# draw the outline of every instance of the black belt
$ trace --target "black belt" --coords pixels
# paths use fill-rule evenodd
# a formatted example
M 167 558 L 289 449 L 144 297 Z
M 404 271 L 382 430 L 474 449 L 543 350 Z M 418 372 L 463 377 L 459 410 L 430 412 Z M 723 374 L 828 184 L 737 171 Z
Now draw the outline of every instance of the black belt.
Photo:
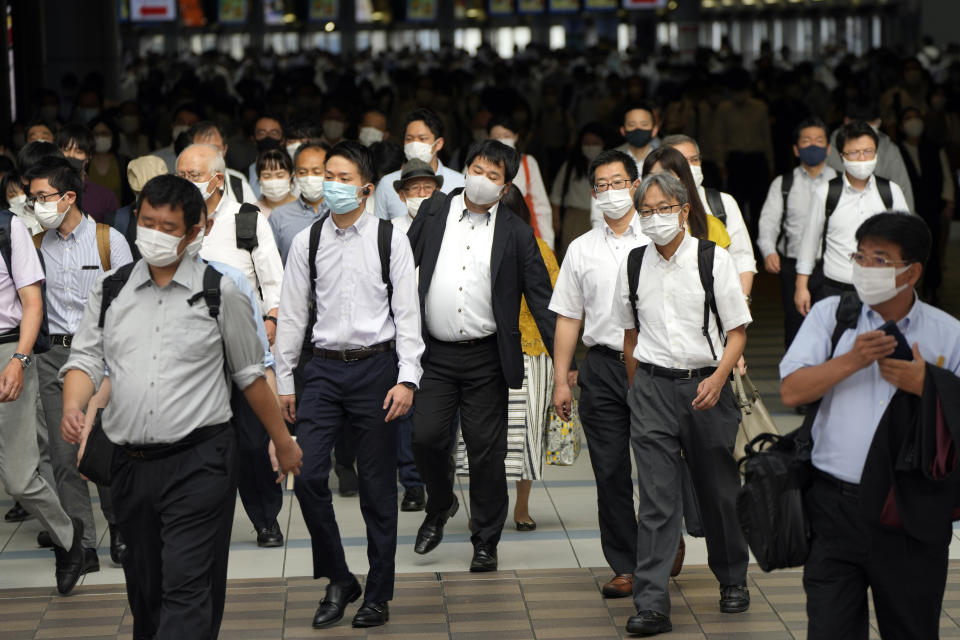
M 175 442 L 152 445 L 120 445 L 121 450 L 130 457 L 145 460 L 153 460 L 165 458 L 187 450 L 218 435 L 231 427 L 230 423 L 222 423 L 215 425 L 198 428 L 180 440 Z
M 444 341 L 431 337 L 429 338 L 432 342 L 447 346 L 464 347 L 470 347 L 485 344 L 496 340 L 496 334 L 491 334 L 491 335 L 480 338 L 457 341 Z
M 816 478 L 829 486 L 843 495 L 855 498 L 859 498 L 860 492 L 860 488 L 859 484 L 855 484 L 844 481 L 828 473 L 814 467 L 813 471 Z
M 396 343 L 393 340 L 367 347 L 343 350 L 330 350 L 313 347 L 314 356 L 332 360 L 347 362 L 354 362 L 364 360 L 380 353 L 395 350 Z
M 823 285 L 827 286 L 844 291 L 854 291 L 855 289 L 854 285 L 834 280 L 830 278 L 824 277 L 822 283 Z
M 19 328 L 15 328 L 5 333 L 0 334 L 0 344 L 6 344 L 19 342 L 20 335 Z
M 688 380 L 707 377 L 713 374 L 717 369 L 716 367 L 705 367 L 697 369 L 675 369 L 662 367 L 655 365 L 640 362 L 637 366 L 638 370 L 647 372 L 655 376 L 676 380 Z
M 50 335 L 50 340 L 52 345 L 58 345 L 68 349 L 71 347 L 72 343 L 73 335 Z
M 625 362 L 624 352 L 618 351 L 602 345 L 596 345 L 589 348 L 588 351 L 596 353 L 599 355 L 617 360 L 621 363 Z

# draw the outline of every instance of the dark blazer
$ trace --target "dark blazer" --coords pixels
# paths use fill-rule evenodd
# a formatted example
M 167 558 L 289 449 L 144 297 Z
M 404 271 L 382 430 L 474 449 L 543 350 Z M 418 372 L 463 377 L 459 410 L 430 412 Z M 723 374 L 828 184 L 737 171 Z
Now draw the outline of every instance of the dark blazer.
M 556 315 L 547 308 L 553 291 L 551 283 L 532 229 L 502 203 L 496 213 L 491 256 L 492 302 L 498 346 L 504 377 L 511 388 L 521 388 L 524 375 L 523 356 L 518 322 L 522 295 L 525 297 L 547 349 L 552 356 L 556 319 Z M 429 344 L 425 313 L 425 301 L 432 281 L 445 231 L 451 199 L 463 191 L 457 189 L 449 194 L 443 194 L 438 191 L 428 200 L 423 203 L 408 233 L 416 265 L 420 267 L 419 286 L 423 332 L 427 346 L 424 360 L 429 359 Z

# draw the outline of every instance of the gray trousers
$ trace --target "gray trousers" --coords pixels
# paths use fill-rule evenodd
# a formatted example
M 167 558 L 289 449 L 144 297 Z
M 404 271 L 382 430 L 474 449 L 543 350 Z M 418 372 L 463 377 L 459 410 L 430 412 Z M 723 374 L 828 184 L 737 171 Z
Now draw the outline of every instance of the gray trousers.
M 23 371 L 23 390 L 16 401 L 0 403 L 0 479 L 9 495 L 37 518 L 45 529 L 50 532 L 55 542 L 68 549 L 72 546 L 73 527 L 69 517 L 62 507 L 55 491 L 37 471 L 39 459 L 36 418 L 37 414 L 36 398 L 38 385 L 37 370 L 34 364 Z M 5 367 L 15 352 L 17 345 L 13 343 L 0 345 L 0 363 Z
M 55 344 L 48 352 L 37 357 L 37 365 L 40 388 L 40 395 L 46 426 L 47 446 L 60 501 L 69 516 L 80 519 L 84 525 L 83 544 L 84 548 L 96 548 L 98 541 L 91 503 L 88 482 L 81 477 L 77 469 L 78 445 L 67 443 L 60 434 L 60 425 L 62 417 L 62 398 L 63 386 L 57 374 L 69 357 L 70 350 Z M 102 510 L 108 522 L 115 522 L 108 488 L 98 486 Z
M 670 614 L 669 576 L 681 534 L 682 507 L 681 492 L 681 448 L 684 452 L 699 503 L 707 545 L 709 566 L 721 585 L 745 582 L 749 555 L 735 512 L 735 498 L 740 485 L 739 473 L 732 455 L 740 417 L 730 385 L 725 385 L 716 406 L 706 411 L 696 411 L 691 407 L 701 379 L 671 380 L 638 370 L 628 396 L 631 413 L 631 438 L 639 476 L 637 563 L 634 571 L 633 598 L 638 611 L 652 610 L 666 615 Z

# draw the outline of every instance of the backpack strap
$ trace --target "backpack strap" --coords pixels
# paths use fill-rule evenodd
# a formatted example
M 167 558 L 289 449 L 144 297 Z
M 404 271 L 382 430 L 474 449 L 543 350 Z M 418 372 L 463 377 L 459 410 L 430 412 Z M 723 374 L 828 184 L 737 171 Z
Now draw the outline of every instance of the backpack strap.
M 229 181 L 234 198 L 237 202 L 244 202 L 243 195 L 243 183 L 241 178 L 235 175 L 229 174 Z
M 393 287 L 390 275 L 390 264 L 392 248 L 392 237 L 394 226 L 390 220 L 380 219 L 378 229 L 378 249 L 381 265 L 381 276 L 383 282 L 386 286 L 387 291 L 388 311 L 392 319 L 393 317 L 392 299 L 393 293 Z M 315 271 L 315 261 L 311 261 L 312 267 Z
M 249 203 L 243 203 L 235 216 L 236 245 L 238 249 L 250 251 L 258 247 L 257 227 L 260 211 L 257 206 Z
M 829 181 L 824 213 L 825 215 L 821 243 L 821 257 L 825 254 L 828 223 L 830 217 L 835 210 L 838 204 L 842 193 L 843 185 L 843 178 L 841 174 Z
M 713 216 L 717 218 L 726 226 L 727 218 L 723 202 L 721 193 L 719 190 L 712 188 L 704 188 L 705 195 Z
M 717 355 L 709 333 L 709 324 L 710 312 L 714 314 L 721 339 L 721 343 L 725 345 L 725 333 L 720 318 L 715 298 L 713 269 L 716 244 L 710 241 L 699 239 L 698 244 L 698 269 L 701 282 L 704 292 L 704 314 L 702 329 L 702 333 L 709 345 L 713 359 L 717 361 Z
M 102 268 L 105 272 L 111 270 L 110 226 L 102 223 L 96 223 L 96 238 L 98 251 Z
M 45 236 L 51 230 L 47 229 L 40 232 L 34 235 L 33 234 L 33 238 L 34 244 L 37 250 L 41 250 L 42 241 Z
M 793 185 L 794 179 L 793 170 L 783 173 L 781 184 L 782 206 L 782 211 L 780 229 L 775 245 L 775 249 L 778 249 L 785 235 L 785 227 L 787 216 L 788 206 L 787 208 L 788 197 Z M 786 253 L 786 247 L 784 247 L 784 253 Z
M 311 225 L 310 230 L 308 250 L 308 258 L 310 278 L 310 305 L 315 308 L 314 291 L 315 293 L 317 274 L 316 259 L 318 251 L 320 238 L 323 226 L 329 214 L 325 214 Z
M 893 205 L 893 195 L 890 180 L 879 176 L 875 176 L 877 189 L 886 210 L 888 211 L 892 209 Z
M 208 263 L 203 273 L 202 290 L 187 300 L 187 303 L 190 307 L 202 298 L 207 306 L 209 315 L 216 321 L 219 315 L 221 304 L 221 284 L 222 274 Z
M 8 210 L 0 211 L 0 254 L 6 267 L 8 274 L 12 277 L 12 255 L 11 232 L 11 221 L 14 214 Z
M 649 245 L 644 245 L 633 249 L 628 253 L 627 264 L 627 272 L 629 291 L 628 297 L 632 308 L 635 327 L 638 332 L 640 328 L 638 313 L 638 297 L 637 292 L 639 284 L 639 280 L 640 272 L 645 251 Z
M 98 326 L 103 330 L 106 313 L 112 302 L 119 294 L 129 279 L 136 262 L 132 262 L 121 267 L 111 274 L 105 277 L 102 284 L 103 289 Z

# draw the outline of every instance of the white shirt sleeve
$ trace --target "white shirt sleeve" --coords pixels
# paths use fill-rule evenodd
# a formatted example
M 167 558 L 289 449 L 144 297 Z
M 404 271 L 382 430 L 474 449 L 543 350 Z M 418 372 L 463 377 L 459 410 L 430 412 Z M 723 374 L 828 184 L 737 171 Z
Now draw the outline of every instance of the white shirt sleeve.
M 827 186 L 816 189 L 812 197 L 809 217 L 800 242 L 797 258 L 796 267 L 797 273 L 801 275 L 811 275 L 820 252 L 825 220 L 825 202 Z
M 599 227 L 605 223 L 603 216 L 602 210 L 599 208 L 597 199 L 591 195 L 590 208 L 590 220 L 591 228 L 595 228 Z
M 741 286 L 739 275 L 732 258 L 728 253 L 716 250 L 713 268 L 714 280 L 714 294 L 718 312 L 724 331 L 728 332 L 741 326 L 745 326 L 752 322 L 752 317 Z
M 576 252 L 568 249 L 560 268 L 551 299 L 548 306 L 549 310 L 561 316 L 572 319 L 582 319 L 584 314 L 584 300 L 579 276 L 576 272 L 575 262 L 577 258 Z
M 913 212 L 913 210 L 909 207 L 903 191 L 897 183 L 890 181 L 891 189 L 893 200 L 893 204 L 892 211 L 904 211 Z
M 763 205 L 758 223 L 758 235 L 757 244 L 764 258 L 777 252 L 777 239 L 779 235 L 782 221 L 785 214 L 781 190 L 782 176 L 778 176 L 772 181 L 765 201 Z
M 265 313 L 277 307 L 280 301 L 282 280 L 284 267 L 271 229 L 267 218 L 261 214 L 258 214 L 257 234 L 258 246 L 251 251 L 251 256 L 263 301 L 263 309 Z
M 276 338 L 276 367 L 277 389 L 279 395 L 291 395 L 295 393 L 293 372 L 298 363 L 305 337 L 305 331 L 311 331 L 313 327 L 307 327 L 309 299 L 314 294 L 310 290 L 308 257 L 309 227 L 297 235 L 292 242 L 283 274 Z
M 624 259 L 618 269 L 618 275 L 613 297 L 611 311 L 612 318 L 615 325 L 623 329 L 636 329 L 636 320 L 630 300 L 630 294 L 627 269 L 628 259 Z M 742 290 L 740 295 L 742 298 Z
M 419 386 L 422 370 L 420 361 L 425 349 L 422 332 L 417 274 L 409 241 L 401 229 L 393 228 L 390 267 L 390 278 L 393 285 L 392 310 L 396 333 L 396 346 L 399 370 L 397 383 L 411 382 Z
M 554 234 L 551 206 L 537 161 L 532 155 L 525 154 L 529 171 L 530 193 L 534 209 L 531 213 L 535 215 L 541 239 L 552 249 L 554 248 Z
M 752 242 L 740 209 L 735 199 L 727 193 L 720 193 L 727 218 L 726 227 L 731 241 L 728 251 L 733 258 L 738 273 L 757 272 Z

